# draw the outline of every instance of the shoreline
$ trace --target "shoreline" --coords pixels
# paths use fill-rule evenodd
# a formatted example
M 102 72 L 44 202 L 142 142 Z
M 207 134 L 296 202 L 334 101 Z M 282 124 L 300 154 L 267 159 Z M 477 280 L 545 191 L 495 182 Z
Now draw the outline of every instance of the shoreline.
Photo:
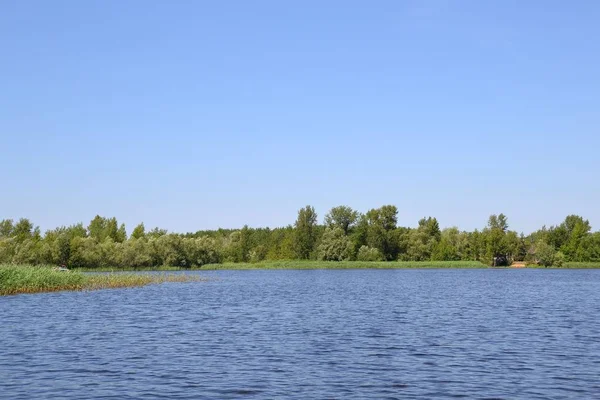
M 264 261 L 256 263 L 218 263 L 206 264 L 200 267 L 186 268 L 180 267 L 118 268 L 77 268 L 73 270 L 84 272 L 134 272 L 153 271 L 157 272 L 180 271 L 203 271 L 226 270 L 302 270 L 349 269 L 558 269 L 600 269 L 600 262 L 569 262 L 560 267 L 546 267 L 530 264 L 523 267 L 519 266 L 492 267 L 477 261 L 379 261 L 372 262 L 354 261 L 292 261 Z

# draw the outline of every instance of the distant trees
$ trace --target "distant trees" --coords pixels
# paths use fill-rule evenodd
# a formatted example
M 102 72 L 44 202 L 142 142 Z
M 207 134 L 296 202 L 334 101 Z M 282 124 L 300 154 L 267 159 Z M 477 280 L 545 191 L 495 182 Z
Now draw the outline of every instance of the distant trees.
M 357 260 L 360 261 L 382 261 L 383 259 L 382 255 L 378 249 L 363 245 L 359 248 L 357 256 Z
M 398 241 L 395 233 L 397 222 L 397 215 L 398 211 L 395 205 L 385 205 L 379 208 L 369 210 L 361 220 L 360 227 L 365 233 L 366 245 L 372 248 L 377 248 L 385 260 L 391 260 L 395 259 L 398 253 Z
M 127 236 L 124 223 L 119 228 L 116 218 L 107 219 L 97 215 L 90 223 L 88 227 L 89 236 L 99 242 L 101 242 L 108 238 L 109 238 L 116 242 L 121 243 L 126 240 Z
M 568 215 L 561 224 L 557 226 L 553 226 L 548 229 L 545 227 L 531 235 L 539 241 L 549 244 L 556 251 L 561 253 L 566 261 L 593 261 L 600 260 L 598 241 L 598 232 L 591 234 L 591 227 L 588 220 L 576 215 Z
M 555 248 L 551 245 L 543 241 L 539 241 L 535 246 L 533 254 L 537 263 L 543 266 L 547 267 L 552 266 L 556 266 L 561 267 L 564 261 L 564 256 L 561 252 L 556 252 Z
M 503 213 L 498 215 L 491 215 L 488 221 L 488 225 L 482 232 L 486 250 L 485 255 L 485 261 L 494 266 L 502 266 L 509 265 L 512 261 L 513 249 L 511 249 L 512 240 L 508 236 L 508 225 L 506 216 Z
M 349 231 L 356 223 L 359 217 L 359 213 L 351 208 L 347 206 L 339 206 L 331 209 L 325 217 L 325 225 L 331 228 L 337 227 L 343 230 L 344 235 L 348 235 Z
M 132 232 L 131 237 L 135 239 L 140 239 L 144 237 L 145 237 L 145 227 L 143 223 L 140 223 L 140 224 L 136 226 Z
M 541 229 L 526 236 L 510 230 L 507 217 L 503 214 L 491 215 L 483 229 L 466 232 L 453 227 L 441 230 L 438 220 L 433 217 L 421 218 L 416 227 L 398 226 L 398 209 L 391 204 L 369 210 L 364 215 L 344 205 L 331 208 L 325 216 L 323 225 L 318 224 L 316 210 L 310 205 L 299 210 L 294 225 L 273 229 L 244 226 L 240 229 L 222 229 L 183 234 L 170 233 L 157 227 L 147 231 L 143 223 L 136 226 L 128 238 L 124 224 L 118 222 L 116 218 L 107 218 L 97 215 L 86 225 L 80 224 L 48 230 L 42 235 L 38 227 L 26 218 L 0 221 L 0 263 L 63 264 L 74 267 L 155 267 L 160 266 L 197 267 L 208 263 L 225 262 L 259 262 L 264 260 L 315 259 L 331 261 L 352 260 L 368 261 L 395 260 L 428 261 L 473 260 L 492 265 L 510 264 L 515 259 L 547 266 L 558 266 L 567 261 L 600 261 L 600 232 L 592 232 L 588 221 L 578 215 L 569 215 L 559 225 Z
M 350 239 L 346 236 L 344 230 L 340 227 L 336 226 L 332 228 L 328 227 L 325 231 L 318 248 L 318 253 L 319 259 L 326 261 L 343 261 L 350 260 L 353 255 L 353 247 Z
M 423 261 L 432 259 L 433 252 L 441 238 L 441 234 L 438 222 L 436 218 L 429 217 L 419 220 L 417 229 L 410 231 L 406 233 L 408 237 L 406 246 L 407 248 L 406 258 L 412 260 Z M 436 256 L 441 256 L 442 252 L 440 248 Z
M 301 259 L 309 259 L 315 247 L 317 235 L 317 215 L 314 208 L 311 206 L 307 206 L 299 210 L 297 219 L 295 225 L 295 244 L 296 258 Z

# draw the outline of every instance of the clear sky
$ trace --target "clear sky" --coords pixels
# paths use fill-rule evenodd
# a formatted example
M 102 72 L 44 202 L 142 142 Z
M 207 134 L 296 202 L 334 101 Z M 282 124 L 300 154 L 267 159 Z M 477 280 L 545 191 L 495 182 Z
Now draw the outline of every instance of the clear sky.
M 397 204 L 401 226 L 415 226 L 420 216 L 436 216 L 442 227 L 482 228 L 491 213 L 506 213 L 512 229 L 526 233 L 575 213 L 589 219 L 595 231 L 600 229 L 600 1 L 459 1 L 425 0 L 403 1 L 116 1 L 4 0 L 0 2 L 0 139 L 2 180 L 0 198 L 0 219 L 27 217 L 43 229 L 90 220 L 94 215 L 115 216 L 131 230 L 139 222 L 179 232 L 222 227 L 281 226 L 293 223 L 299 208 L 311 203 L 321 219 L 332 206 L 344 204 L 363 211 L 386 204 Z

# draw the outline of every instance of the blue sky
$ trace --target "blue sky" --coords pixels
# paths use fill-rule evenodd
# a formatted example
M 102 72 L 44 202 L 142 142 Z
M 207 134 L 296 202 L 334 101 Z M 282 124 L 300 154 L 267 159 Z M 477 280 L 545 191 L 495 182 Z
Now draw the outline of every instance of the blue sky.
M 8 0 L 0 3 L 0 160 L 3 172 L 0 219 L 27 216 L 44 229 L 89 220 L 95 215 L 115 216 L 131 229 L 139 222 L 176 231 L 253 226 L 282 226 L 294 222 L 298 208 L 311 203 L 322 218 L 329 208 L 343 203 L 361 211 L 387 204 L 397 204 L 401 226 L 415 226 L 420 216 L 436 216 L 443 227 L 454 226 L 469 230 L 483 227 L 491 213 L 506 213 L 512 229 L 526 233 L 575 213 L 588 218 L 596 231 L 600 228 L 600 145 L 600 2 L 594 1 L 316 1 L 34 1 Z

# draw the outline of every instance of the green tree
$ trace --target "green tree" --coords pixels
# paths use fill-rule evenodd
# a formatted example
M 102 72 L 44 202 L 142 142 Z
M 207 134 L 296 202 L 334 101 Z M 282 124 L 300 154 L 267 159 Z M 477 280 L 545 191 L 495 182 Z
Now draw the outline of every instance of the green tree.
M 380 252 L 377 248 L 373 248 L 368 246 L 361 246 L 358 251 L 357 256 L 357 260 L 360 261 L 381 261 L 384 259 L 383 258 Z
M 351 208 L 347 206 L 336 206 L 338 207 L 333 207 L 325 217 L 325 224 L 331 228 L 338 227 L 342 229 L 345 235 L 349 234 L 349 230 L 357 223 L 359 217 L 359 213 Z
M 582 246 L 591 229 L 589 222 L 581 217 L 575 215 L 571 215 L 567 217 L 562 225 L 567 233 L 567 240 L 560 248 L 568 260 L 573 261 L 584 261 L 583 256 L 585 252 Z
M 487 262 L 494 266 L 506 265 L 511 263 L 513 256 L 517 251 L 518 237 L 515 232 L 508 232 L 508 224 L 506 216 L 499 214 L 498 216 L 494 215 L 489 217 L 487 228 L 483 230 L 482 234 L 486 250 L 485 257 Z
M 143 223 L 141 223 L 135 227 L 131 235 L 132 238 L 136 239 L 140 239 L 144 237 L 145 237 L 145 227 Z
M 273 229 L 269 236 L 266 255 L 266 259 L 271 260 L 287 260 L 294 259 L 296 255 L 296 237 L 295 230 L 291 225 L 286 227 Z
M 127 235 L 126 231 L 125 224 L 122 223 L 119 228 L 116 234 L 116 237 L 114 238 L 115 242 L 122 243 L 126 241 L 127 239 Z
M 21 242 L 17 243 L 14 256 L 12 262 L 16 264 L 24 264 L 35 265 L 41 263 L 41 248 L 42 248 L 40 240 L 32 238 L 27 238 Z
M 428 217 L 426 218 L 422 218 L 418 223 L 418 229 L 423 232 L 428 239 L 432 239 L 437 242 L 441 237 L 441 233 L 440 229 L 439 224 L 436 218 L 432 217 Z
M 109 238 L 111 239 L 115 242 L 121 242 L 119 232 L 118 223 L 116 217 L 111 217 L 113 218 L 109 218 L 106 222 L 105 232 L 103 236 L 102 240 L 106 240 L 104 239 Z
M 309 259 L 315 247 L 316 239 L 317 214 L 312 206 L 309 205 L 299 210 L 297 219 L 295 225 L 295 243 L 296 257 L 300 259 Z
M 106 236 L 106 229 L 107 223 L 106 219 L 98 215 L 96 215 L 91 221 L 87 229 L 90 237 L 95 239 L 99 242 L 103 241 Z
M 547 267 L 551 266 L 555 263 L 556 259 L 556 255 L 557 253 L 553 246 L 550 245 L 543 241 L 539 241 L 535 247 L 535 256 L 536 262 L 543 266 Z
M 507 231 L 509 226 L 507 221 L 507 217 L 503 214 L 502 213 L 498 215 L 492 215 L 489 217 L 488 224 L 489 229 L 495 229 L 503 232 Z
M 5 219 L 1 221 L 0 222 L 0 238 L 5 237 L 11 237 L 13 232 L 14 227 L 13 220 L 9 219 Z
M 366 244 L 370 247 L 378 248 L 385 260 L 392 260 L 396 258 L 398 254 L 398 245 L 395 234 L 393 233 L 396 228 L 397 220 L 397 208 L 392 205 L 385 205 L 377 209 L 372 209 L 367 212 L 365 217 L 366 227 Z
M 433 253 L 441 238 L 441 234 L 438 222 L 436 218 L 429 217 L 420 219 L 418 228 L 410 231 L 407 236 L 406 253 L 405 258 L 414 261 L 424 261 L 432 259 L 434 257 L 450 257 L 445 253 L 452 250 L 448 249 L 449 243 L 445 241 L 444 248 L 438 248 L 435 256 Z
M 441 232 L 440 239 L 433 247 L 431 259 L 438 261 L 455 261 L 468 259 L 468 238 L 466 234 L 457 230 L 459 229 L 454 227 L 452 228 L 448 228 Z
M 21 218 L 15 225 L 12 231 L 12 235 L 16 240 L 18 242 L 22 242 L 33 237 L 34 235 L 34 225 L 26 218 Z
M 318 247 L 318 253 L 319 259 L 326 261 L 343 261 L 348 260 L 352 257 L 353 249 L 352 244 L 342 228 L 337 226 L 335 227 L 326 229 Z
M 157 227 L 155 227 L 147 233 L 147 236 L 153 238 L 158 238 L 160 237 L 168 234 L 168 231 L 165 229 L 161 229 Z
M 118 264 L 123 267 L 136 268 L 148 267 L 152 266 L 152 259 L 148 243 L 144 238 L 136 239 L 138 238 L 133 238 L 119 245 L 119 252 L 117 260 Z

